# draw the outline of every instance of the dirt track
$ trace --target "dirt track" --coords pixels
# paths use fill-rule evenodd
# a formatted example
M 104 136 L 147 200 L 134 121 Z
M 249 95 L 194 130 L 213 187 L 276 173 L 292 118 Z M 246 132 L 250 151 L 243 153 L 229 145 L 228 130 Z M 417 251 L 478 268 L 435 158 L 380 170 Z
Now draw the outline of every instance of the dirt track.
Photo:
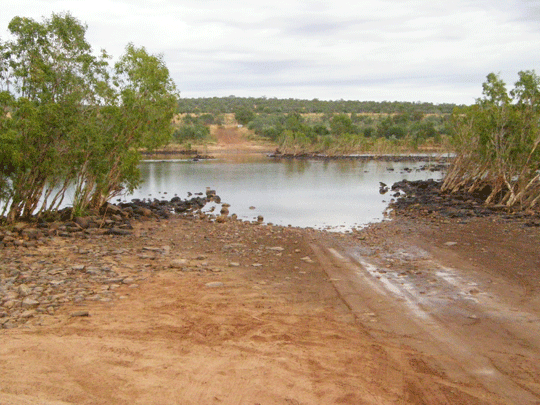
M 108 259 L 119 272 L 147 279 L 135 287 L 120 287 L 113 302 L 68 304 L 54 315 L 31 318 L 26 327 L 0 331 L 0 404 L 44 403 L 95 404 L 258 404 L 535 404 L 540 400 L 538 265 L 538 256 L 528 256 L 538 245 L 538 230 L 511 224 L 492 226 L 478 221 L 463 225 L 404 220 L 378 225 L 356 236 L 237 223 L 213 224 L 203 221 L 176 219 L 165 222 L 150 221 L 137 224 L 134 236 L 105 236 L 92 240 L 78 239 L 42 247 L 36 250 L 20 248 L 20 262 L 27 263 L 39 260 L 39 249 L 53 255 L 56 248 L 68 262 L 79 263 L 88 248 L 126 252 Z M 502 244 L 492 244 L 497 231 L 511 236 L 526 254 L 516 256 Z M 495 249 L 501 256 L 500 267 L 482 267 L 483 250 Z M 199 263 L 187 271 L 169 266 L 177 258 Z M 70 317 L 70 313 L 87 309 L 89 317 Z M 466 237 L 474 232 L 476 245 L 472 251 Z M 528 275 L 516 280 L 507 267 Z

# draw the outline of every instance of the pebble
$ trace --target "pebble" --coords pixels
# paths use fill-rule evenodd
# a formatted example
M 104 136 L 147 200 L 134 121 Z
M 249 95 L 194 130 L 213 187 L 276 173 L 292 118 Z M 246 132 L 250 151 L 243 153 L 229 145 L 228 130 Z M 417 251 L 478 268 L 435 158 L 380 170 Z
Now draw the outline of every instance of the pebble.
M 301 260 L 307 263 L 314 263 L 314 261 L 308 256 L 304 256 L 306 257 L 303 257 L 299 260 Z
M 188 260 L 184 259 L 174 259 L 176 260 L 172 260 L 169 265 L 170 268 L 182 268 L 188 265 Z
M 89 317 L 90 315 L 88 311 L 78 311 L 71 313 L 70 317 Z
M 222 282 L 210 282 L 205 284 L 205 286 L 209 288 L 214 288 L 223 287 L 224 285 L 224 283 Z

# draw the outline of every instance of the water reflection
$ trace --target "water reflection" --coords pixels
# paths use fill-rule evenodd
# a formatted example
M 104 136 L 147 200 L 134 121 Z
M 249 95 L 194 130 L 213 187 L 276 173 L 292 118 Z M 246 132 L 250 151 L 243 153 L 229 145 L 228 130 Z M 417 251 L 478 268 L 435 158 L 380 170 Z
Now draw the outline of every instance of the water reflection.
M 328 161 L 290 160 L 278 161 L 264 157 L 242 160 L 235 156 L 235 160 L 227 159 L 194 162 L 190 161 L 148 161 L 141 164 L 143 183 L 135 193 L 127 198 L 170 198 L 175 195 L 185 198 L 188 192 L 204 192 L 207 187 L 215 189 L 224 202 L 231 204 L 230 212 L 245 220 L 252 220 L 261 215 L 269 222 L 277 224 L 321 228 L 348 229 L 383 219 L 383 213 L 391 198 L 391 194 L 379 195 L 379 182 L 390 184 L 403 179 L 413 180 L 432 178 L 440 178 L 442 174 L 413 170 L 422 165 L 418 163 L 384 162 L 344 160 Z M 406 167 L 413 168 L 412 172 L 404 171 Z

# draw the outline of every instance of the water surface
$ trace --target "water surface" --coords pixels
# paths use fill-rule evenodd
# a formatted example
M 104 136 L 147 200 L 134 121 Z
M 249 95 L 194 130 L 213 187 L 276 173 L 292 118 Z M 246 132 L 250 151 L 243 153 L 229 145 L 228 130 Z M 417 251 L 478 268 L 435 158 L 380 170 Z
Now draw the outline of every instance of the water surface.
M 193 162 L 185 160 L 146 161 L 141 164 L 143 184 L 134 194 L 125 198 L 148 198 L 169 199 L 176 195 L 186 199 L 188 193 L 203 192 L 209 187 L 217 192 L 223 201 L 230 204 L 230 214 L 236 213 L 242 220 L 254 220 L 261 214 L 267 223 L 302 227 L 329 228 L 335 230 L 346 230 L 384 219 L 384 213 L 392 196 L 390 192 L 384 195 L 379 194 L 380 181 L 389 185 L 402 179 L 415 180 L 432 178 L 441 179 L 441 173 L 415 170 L 426 163 L 400 162 L 387 162 L 344 160 L 325 161 L 311 160 L 277 160 L 261 156 L 234 158 Z M 409 174 L 404 168 L 414 169 Z

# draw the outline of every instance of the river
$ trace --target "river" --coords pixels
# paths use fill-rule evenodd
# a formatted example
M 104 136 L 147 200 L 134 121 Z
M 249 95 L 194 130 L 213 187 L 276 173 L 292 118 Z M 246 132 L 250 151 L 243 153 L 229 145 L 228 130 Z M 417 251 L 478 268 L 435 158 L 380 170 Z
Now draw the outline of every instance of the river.
M 134 198 L 147 199 L 169 199 L 177 195 L 185 199 L 189 193 L 204 192 L 208 187 L 215 190 L 224 202 L 230 204 L 230 214 L 236 214 L 242 220 L 255 220 L 260 214 L 266 223 L 342 231 L 364 226 L 369 223 L 385 220 L 384 213 L 392 197 L 391 191 L 383 195 L 379 193 L 380 181 L 390 186 L 395 182 L 402 180 L 440 179 L 443 173 L 417 169 L 427 162 L 391 162 L 344 160 L 278 160 L 258 155 L 232 156 L 224 159 L 194 161 L 188 160 L 152 160 L 142 162 L 140 167 L 143 183 L 132 195 L 122 197 L 124 201 Z

